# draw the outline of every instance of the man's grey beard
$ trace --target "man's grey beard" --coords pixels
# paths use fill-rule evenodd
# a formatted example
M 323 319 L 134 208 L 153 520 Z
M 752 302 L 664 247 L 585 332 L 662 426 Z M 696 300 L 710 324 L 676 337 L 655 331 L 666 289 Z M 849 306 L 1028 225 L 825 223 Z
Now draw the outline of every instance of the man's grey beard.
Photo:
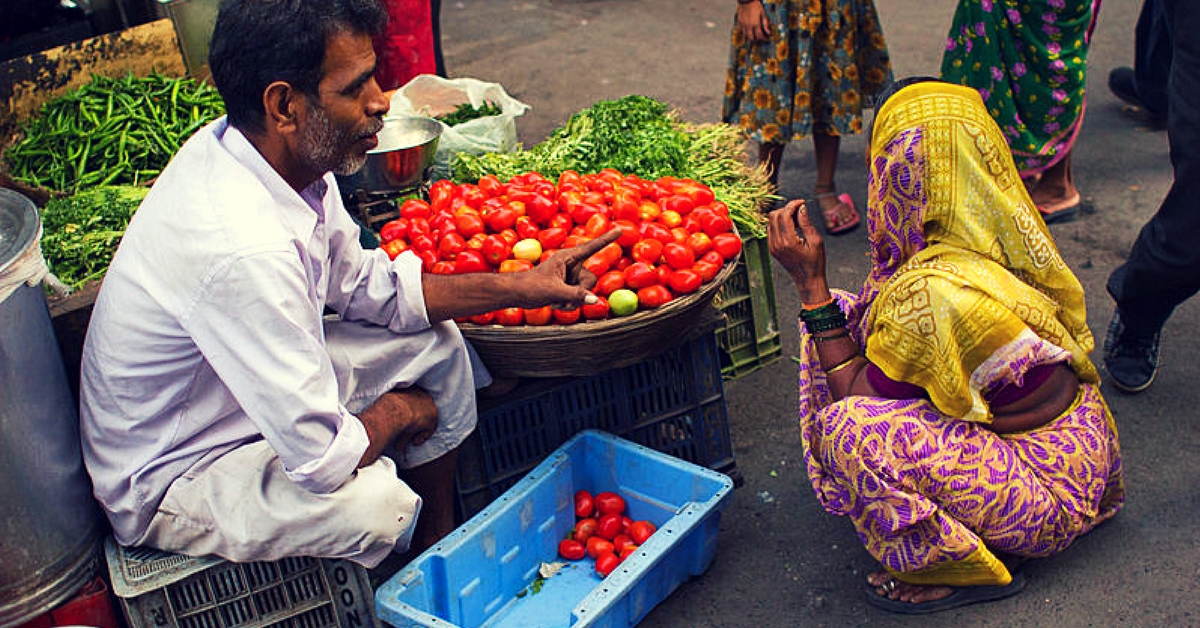
M 357 172 L 366 164 L 367 154 L 349 150 L 365 136 L 377 133 L 383 128 L 382 118 L 373 119 L 370 127 L 362 134 L 345 133 L 336 129 L 330 119 L 320 107 L 308 106 L 311 121 L 300 141 L 301 157 L 309 167 L 316 171 L 323 172 L 331 171 L 338 175 L 346 176 Z

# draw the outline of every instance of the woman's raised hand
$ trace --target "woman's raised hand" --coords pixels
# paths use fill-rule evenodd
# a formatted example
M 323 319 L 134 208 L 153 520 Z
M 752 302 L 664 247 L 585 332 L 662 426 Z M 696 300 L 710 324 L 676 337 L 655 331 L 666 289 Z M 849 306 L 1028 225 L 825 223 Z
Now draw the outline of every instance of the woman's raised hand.
M 770 253 L 791 276 L 800 294 L 802 303 L 822 302 L 830 297 L 825 273 L 825 255 L 822 237 L 809 219 L 805 200 L 794 200 L 769 214 L 768 220 L 768 245 Z

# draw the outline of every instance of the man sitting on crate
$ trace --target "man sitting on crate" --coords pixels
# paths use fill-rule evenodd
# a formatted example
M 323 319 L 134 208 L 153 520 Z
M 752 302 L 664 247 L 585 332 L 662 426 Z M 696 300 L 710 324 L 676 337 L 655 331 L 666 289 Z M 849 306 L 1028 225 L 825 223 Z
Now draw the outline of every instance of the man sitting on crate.
M 451 319 L 506 307 L 575 306 L 596 299 L 588 291 L 596 280 L 580 262 L 618 235 L 618 231 L 559 254 L 524 274 L 422 275 L 420 259 L 406 252 L 391 262 L 383 251 L 361 249 L 358 228 L 343 206 L 333 173 L 350 174 L 363 165 L 389 104 L 373 77 L 375 62 L 371 37 L 387 17 L 375 0 L 235 0 L 221 5 L 209 53 L 213 79 L 225 102 L 228 115 L 197 132 L 166 167 L 130 224 L 96 300 L 84 349 L 81 384 L 81 424 L 85 458 L 97 498 L 106 510 L 118 542 L 195 555 L 213 554 L 235 561 L 273 560 L 289 556 L 342 557 L 373 567 L 391 552 L 426 548 L 454 528 L 456 448 L 476 425 L 475 389 L 491 382 Z

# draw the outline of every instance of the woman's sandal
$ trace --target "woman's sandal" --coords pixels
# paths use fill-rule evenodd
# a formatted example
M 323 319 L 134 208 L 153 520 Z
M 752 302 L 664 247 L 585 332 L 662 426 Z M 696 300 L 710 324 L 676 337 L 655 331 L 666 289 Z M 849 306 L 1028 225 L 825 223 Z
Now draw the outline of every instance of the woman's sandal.
M 943 611 L 970 605 L 1003 599 L 1019 593 L 1027 582 L 1019 570 L 1012 573 L 1012 581 L 1006 585 L 962 586 L 949 587 L 954 591 L 948 596 L 940 599 L 923 602 L 910 602 L 892 599 L 877 592 L 877 587 L 867 584 L 866 589 L 867 600 L 870 605 L 880 609 L 899 614 L 925 614 Z M 896 581 L 887 581 L 894 587 Z
M 847 193 L 838 194 L 833 190 L 823 192 L 817 191 L 816 198 L 819 206 L 821 199 L 835 197 L 839 204 L 827 209 L 822 206 L 822 211 L 828 233 L 832 235 L 840 235 L 853 230 L 860 224 L 861 220 L 851 196 Z M 847 206 L 853 217 L 848 219 L 844 218 L 842 212 Z
M 1051 224 L 1071 221 L 1079 214 L 1082 201 L 1080 193 L 1077 192 L 1073 197 L 1060 201 L 1048 206 L 1036 206 L 1046 224 Z

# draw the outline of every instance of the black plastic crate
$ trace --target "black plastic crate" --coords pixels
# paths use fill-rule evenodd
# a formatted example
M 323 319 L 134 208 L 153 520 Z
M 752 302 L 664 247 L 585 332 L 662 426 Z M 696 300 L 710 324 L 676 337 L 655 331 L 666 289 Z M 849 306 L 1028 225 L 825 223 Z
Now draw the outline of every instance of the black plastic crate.
M 373 594 L 365 568 L 347 560 L 295 557 L 272 561 L 233 563 L 212 556 L 192 557 L 145 548 L 119 546 L 110 537 L 105 546 L 110 578 L 129 628 L 376 628 L 381 625 L 375 614 Z
M 714 334 L 710 331 L 641 362 L 588 377 L 529 380 L 511 394 L 494 400 L 481 401 L 478 428 L 460 448 L 457 477 L 460 513 L 464 519 L 478 512 L 574 435 L 585 429 L 599 429 L 699 465 L 732 475 L 736 474 L 719 356 Z

